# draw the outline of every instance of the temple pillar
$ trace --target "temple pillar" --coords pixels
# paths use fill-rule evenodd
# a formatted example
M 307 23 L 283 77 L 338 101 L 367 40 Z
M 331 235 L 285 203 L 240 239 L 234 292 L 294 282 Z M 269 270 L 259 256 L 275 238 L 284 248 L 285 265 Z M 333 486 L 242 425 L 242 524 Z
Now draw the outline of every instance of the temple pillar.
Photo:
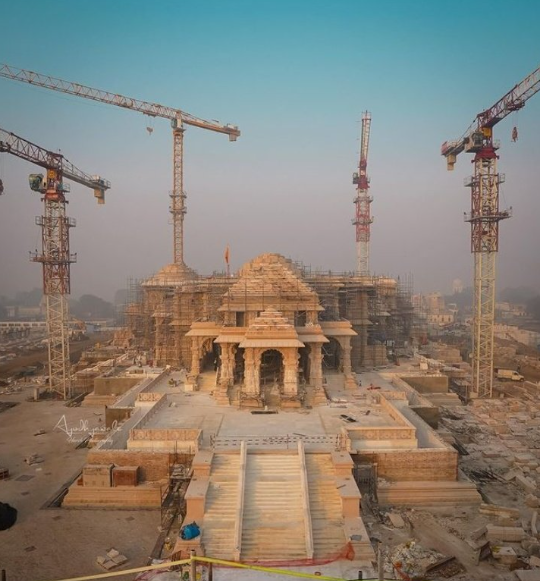
M 261 353 L 256 349 L 247 347 L 244 351 L 244 383 L 241 389 L 240 404 L 246 407 L 261 407 L 260 386 L 260 361 Z
M 192 337 L 191 360 L 191 367 L 186 381 L 184 387 L 186 391 L 197 391 L 197 379 L 200 373 L 200 358 L 201 342 L 198 337 Z
M 285 397 L 298 396 L 298 364 L 299 356 L 297 348 L 293 348 L 289 349 L 283 349 L 284 371 L 284 393 Z
M 313 386 L 316 389 L 322 389 L 323 382 L 322 363 L 322 345 L 319 343 L 314 343 L 310 345 L 311 350 L 309 355 L 310 361 L 310 379 L 309 384 Z
M 259 395 L 260 391 L 259 379 L 260 375 L 259 366 L 259 358 L 256 358 L 255 353 L 253 348 L 246 348 L 244 352 L 245 365 L 244 372 L 244 386 L 242 391 L 251 396 L 255 396 Z
M 351 374 L 352 370 L 351 363 L 351 352 L 350 337 L 344 337 L 339 340 L 342 350 L 342 360 L 343 372 L 346 376 Z
M 191 360 L 190 375 L 197 377 L 200 373 L 201 346 L 199 337 L 193 337 L 192 341 Z
M 163 357 L 163 342 L 164 340 L 162 326 L 163 322 L 163 318 L 159 317 L 159 318 L 155 317 L 155 338 L 154 349 L 155 359 L 154 363 L 156 366 L 161 364 Z
M 229 405 L 228 388 L 232 386 L 234 382 L 234 349 L 232 344 L 221 344 L 220 367 L 220 374 L 215 396 L 216 402 L 221 405 Z
M 313 405 L 320 405 L 328 403 L 323 387 L 322 355 L 322 343 L 314 343 L 310 345 L 311 349 L 310 356 L 311 361 L 310 366 L 311 371 L 310 384 L 313 388 L 313 400 L 312 398 Z
M 356 379 L 352 372 L 351 359 L 351 339 L 349 336 L 339 337 L 339 342 L 342 348 L 342 361 L 343 371 L 345 378 L 345 387 L 353 389 L 357 388 L 357 384 Z
M 233 344 L 226 344 L 221 345 L 221 370 L 219 382 L 221 385 L 229 387 L 233 384 L 234 380 L 234 359 Z

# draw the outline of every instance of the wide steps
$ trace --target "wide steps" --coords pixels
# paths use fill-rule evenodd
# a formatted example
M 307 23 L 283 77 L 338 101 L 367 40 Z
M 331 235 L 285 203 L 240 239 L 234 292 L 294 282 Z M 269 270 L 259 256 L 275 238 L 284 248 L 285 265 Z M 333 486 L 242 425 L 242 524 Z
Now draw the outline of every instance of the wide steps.
M 332 557 L 342 551 L 346 543 L 341 497 L 336 487 L 335 469 L 330 454 L 306 454 L 306 468 L 307 472 L 313 544 L 314 548 L 314 558 Z
M 306 547 L 304 517 L 302 509 L 302 484 L 300 472 L 300 461 L 298 455 L 248 454 L 246 469 L 246 485 L 245 490 L 241 558 L 248 560 L 272 560 L 281 561 L 307 558 Z
M 215 454 L 212 461 L 210 476 L 210 482 L 205 503 L 205 509 L 202 538 L 206 554 L 215 558 L 232 559 L 234 555 L 234 530 L 236 518 L 236 509 L 240 463 L 238 455 L 224 454 Z

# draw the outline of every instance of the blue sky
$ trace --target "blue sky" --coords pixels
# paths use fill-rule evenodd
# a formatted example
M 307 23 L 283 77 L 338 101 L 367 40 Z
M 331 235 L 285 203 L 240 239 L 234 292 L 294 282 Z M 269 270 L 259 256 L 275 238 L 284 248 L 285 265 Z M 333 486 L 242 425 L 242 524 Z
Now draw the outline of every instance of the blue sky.
M 187 192 L 186 261 L 203 274 L 223 267 L 223 249 L 229 243 L 233 268 L 262 252 L 274 251 L 325 269 L 352 270 L 355 265 L 353 186 L 350 178 L 357 164 L 360 112 L 370 109 L 373 119 L 368 170 L 373 198 L 372 265 L 374 272 L 394 275 L 412 273 L 418 290 L 449 290 L 453 278 L 472 279 L 472 257 L 469 251 L 469 226 L 463 223 L 463 212 L 469 210 L 469 192 L 462 179 L 471 173 L 470 156 L 462 155 L 453 173 L 447 172 L 439 152 L 442 141 L 460 136 L 480 110 L 486 108 L 540 64 L 540 2 L 333 1 L 103 2 L 49 0 L 12 3 L 2 7 L 2 62 L 100 88 L 176 107 L 201 117 L 239 125 L 243 136 L 233 144 L 225 136 L 191 127 L 186 133 L 185 186 Z M 154 120 L 152 136 L 146 132 L 147 118 L 139 114 L 0 79 L 0 126 L 63 154 L 83 170 L 105 176 L 113 185 L 105 206 L 96 207 L 91 192 L 73 185 L 68 212 L 79 224 L 72 232 L 72 247 L 80 259 L 72 271 L 73 295 L 90 292 L 109 298 L 131 276 L 144 277 L 172 260 L 172 240 L 167 195 L 172 186 L 171 131 L 166 120 Z M 497 125 L 496 136 L 502 140 L 500 170 L 508 176 L 502 191 L 502 204 L 514 206 L 514 218 L 502 224 L 498 286 L 540 285 L 538 249 L 540 122 L 540 95 L 534 96 L 520 113 Z M 7 193 L 0 200 L 0 266 L 0 295 L 40 285 L 39 266 L 28 262 L 28 251 L 39 245 L 39 232 L 33 217 L 41 212 L 40 200 L 27 189 L 27 175 L 34 167 L 3 155 L 0 171 Z M 517 122 L 521 136 L 517 144 L 510 144 L 511 129 Z

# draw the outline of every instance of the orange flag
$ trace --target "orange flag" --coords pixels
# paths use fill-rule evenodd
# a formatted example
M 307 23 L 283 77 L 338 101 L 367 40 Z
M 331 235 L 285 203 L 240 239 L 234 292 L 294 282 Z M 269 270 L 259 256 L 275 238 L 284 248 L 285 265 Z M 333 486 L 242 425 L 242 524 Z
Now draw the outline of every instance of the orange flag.
M 229 257 L 230 253 L 229 246 L 228 244 L 225 250 L 224 257 L 224 258 L 227 265 L 229 265 Z

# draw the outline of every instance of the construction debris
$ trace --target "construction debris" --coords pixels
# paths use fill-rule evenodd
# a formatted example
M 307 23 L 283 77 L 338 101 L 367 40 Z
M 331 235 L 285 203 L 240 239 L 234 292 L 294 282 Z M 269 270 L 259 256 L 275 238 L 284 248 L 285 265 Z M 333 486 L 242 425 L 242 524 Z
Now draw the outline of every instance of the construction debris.
M 507 527 L 488 524 L 487 527 L 486 538 L 491 541 L 500 541 L 519 542 L 526 538 L 527 535 L 522 527 Z
M 386 517 L 387 516 L 393 526 L 397 528 L 404 528 L 405 526 L 405 522 L 401 515 L 398 513 L 387 513 Z
M 104 568 L 104 569 L 109 570 L 119 567 L 124 564 L 128 561 L 127 557 L 115 549 L 111 548 L 106 552 L 106 556 L 98 556 L 96 560 L 97 564 Z
M 434 550 L 427 549 L 414 540 L 401 544 L 394 548 L 391 553 L 387 556 L 385 563 L 385 572 L 392 573 L 397 570 L 398 576 L 406 575 L 412 578 L 423 576 L 430 566 L 434 565 L 447 557 Z

